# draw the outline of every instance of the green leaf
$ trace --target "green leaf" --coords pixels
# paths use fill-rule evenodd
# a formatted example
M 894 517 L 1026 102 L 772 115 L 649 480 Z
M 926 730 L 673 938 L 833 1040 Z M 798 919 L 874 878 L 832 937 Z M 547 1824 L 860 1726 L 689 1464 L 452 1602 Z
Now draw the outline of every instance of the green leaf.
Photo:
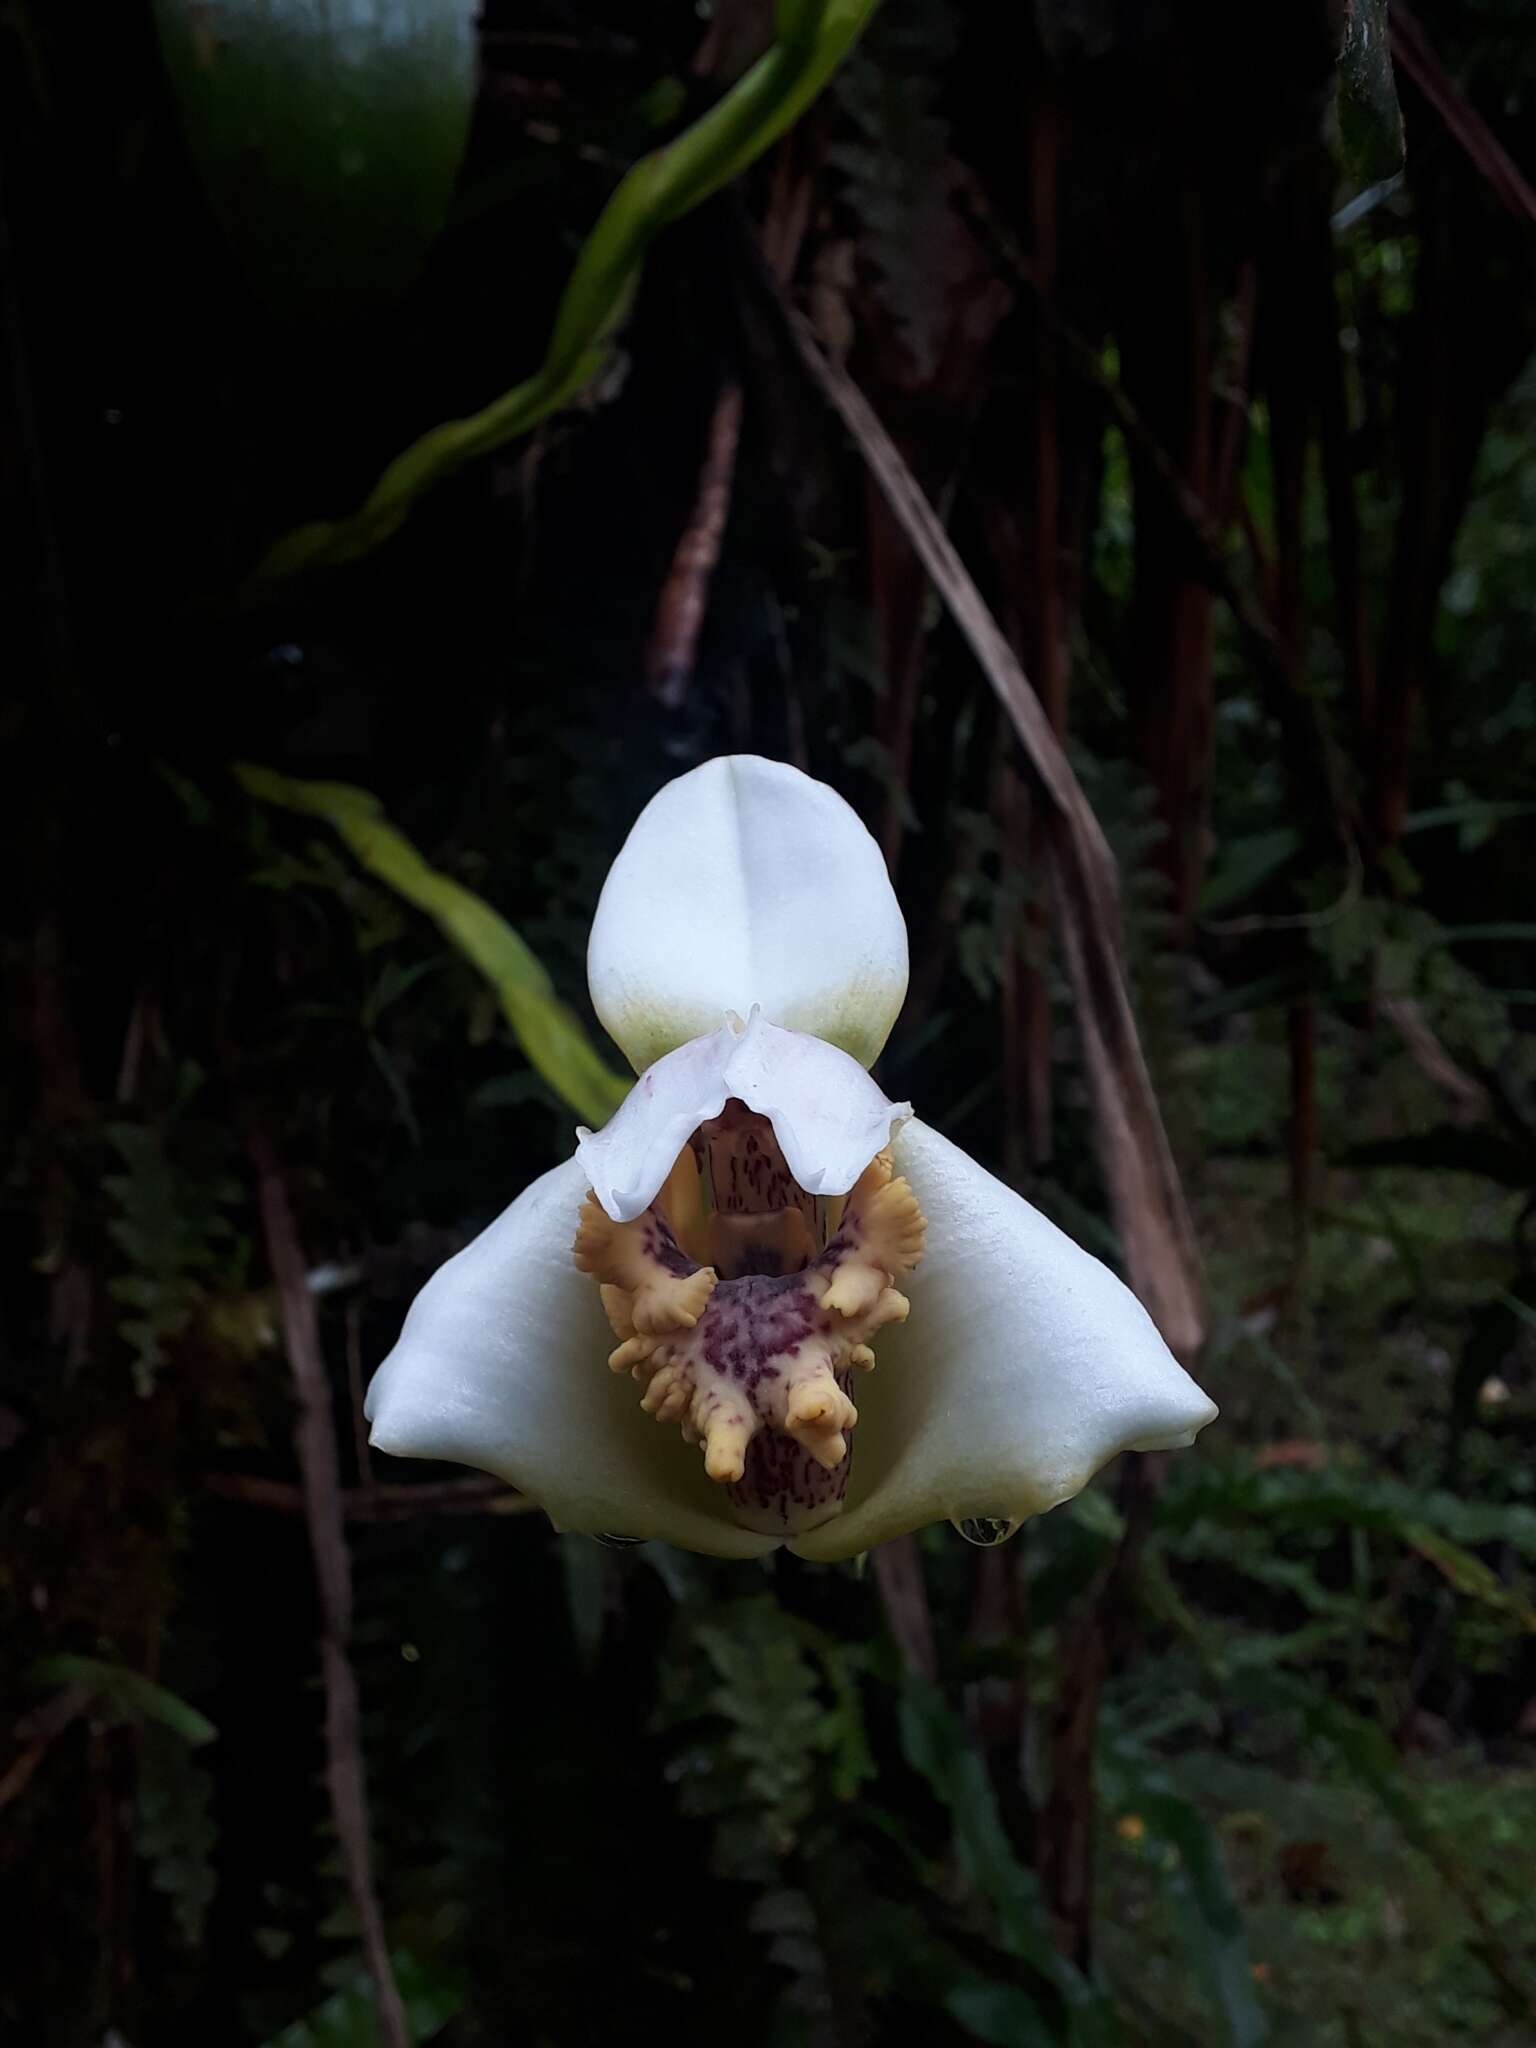
M 134 1847 L 155 1889 L 167 1900 L 184 1941 L 199 1943 L 218 1887 L 215 1857 L 218 1835 L 214 1812 L 214 1779 L 206 1760 L 162 1725 L 146 1733 L 142 1744 L 134 1826 Z
M 151 1720 L 162 1724 L 194 1747 L 214 1741 L 218 1730 L 200 1712 L 172 1692 L 128 1668 L 86 1656 L 61 1654 L 42 1659 L 31 1667 L 28 1676 L 37 1685 L 56 1688 L 74 1685 L 84 1687 L 106 1706 L 124 1718 Z
M 998 2048 L 1057 2048 L 1058 2034 L 1043 2018 L 1037 2004 L 1021 1988 L 980 1977 L 969 1977 L 947 1989 L 943 2002 L 950 2015 L 971 2035 Z
M 1356 1468 L 1342 1466 L 1321 1472 L 1259 1471 L 1241 1465 L 1219 1466 L 1211 1459 L 1185 1476 L 1176 1472 L 1158 1506 L 1158 1526 L 1165 1534 L 1192 1530 L 1203 1521 L 1217 1527 L 1264 1529 L 1360 1529 L 1406 1541 L 1408 1529 L 1427 1528 L 1461 1546 L 1505 1541 L 1528 1559 L 1536 1559 L 1536 1510 L 1526 1505 L 1464 1500 L 1441 1489 L 1416 1489 L 1395 1480 L 1373 1478 Z
M 1176 1792 L 1165 1772 L 1127 1741 L 1113 1740 L 1104 1743 L 1100 1759 L 1100 1789 L 1109 1806 L 1136 1813 L 1150 1833 L 1174 1853 L 1164 1884 L 1174 1902 L 1188 1953 L 1224 2022 L 1224 2041 L 1232 2048 L 1256 2048 L 1269 2038 L 1269 2023 L 1257 2000 L 1241 1912 L 1233 1893 L 1220 1843 L 1200 1810 Z
M 475 0 L 221 0 L 155 0 L 160 39 L 188 145 L 214 213 L 257 292 L 280 316 L 334 320 L 396 296 L 417 272 L 442 224 L 457 180 L 476 89 Z
M 1446 1845 L 1405 1776 L 1400 1757 L 1383 1729 L 1317 1691 L 1305 1681 L 1272 1671 L 1251 1691 L 1254 1704 L 1262 1709 L 1282 1705 L 1300 1714 L 1304 1734 L 1330 1751 L 1347 1772 L 1375 1798 L 1408 1842 L 1439 1864 L 1446 1859 Z
M 697 1622 L 692 1634 L 712 1667 L 716 1681 L 708 1695 L 708 1706 L 729 1728 L 724 1745 L 734 1791 L 758 1810 L 777 1853 L 787 1852 L 814 1811 L 818 1758 L 832 1757 L 834 1780 L 848 1785 L 850 1759 L 848 1721 L 858 1724 L 861 1709 L 849 1683 L 835 1684 L 830 1702 L 820 1681 L 829 1667 L 823 1656 L 819 1672 L 815 1652 L 820 1644 L 769 1598 L 734 1603 L 718 1620 Z M 851 1738 L 856 1750 L 863 1745 L 862 1728 Z
M 1113 2013 L 1106 1999 L 1061 1956 L 1053 1943 L 1047 1911 L 1035 1874 L 1019 1862 L 1008 1839 L 985 1765 L 936 1687 L 909 1674 L 900 1699 L 900 1736 L 906 1760 L 923 1776 L 951 1816 L 957 1858 L 968 1883 L 995 1909 L 1003 1948 L 1030 1966 L 1042 1981 L 1042 2003 L 1035 2009 L 1043 2019 L 1058 2002 L 1067 2022 L 1067 2035 L 1051 2035 L 1083 2046 L 1118 2039 Z M 1004 2037 L 985 2029 L 1012 2007 L 1012 1997 L 980 2000 L 967 1991 L 965 2022 L 991 2041 Z M 1027 2045 L 1033 2037 L 1021 2032 L 1013 2037 Z M 1019 1990 L 1012 1995 L 1024 2004 L 1028 1995 Z
M 1472 850 L 1484 843 L 1499 824 L 1536 815 L 1536 804 L 1514 801 L 1467 799 L 1410 813 L 1404 820 L 1403 835 L 1450 825 L 1458 826 L 1460 851 Z
M 1439 942 L 1448 945 L 1472 941 L 1525 943 L 1536 941 L 1536 923 L 1525 921 L 1511 921 L 1476 924 L 1447 928 L 1439 934 Z
M 303 2018 L 270 2037 L 262 2048 L 379 2048 L 372 1980 L 360 1964 L 348 1983 Z M 445 2028 L 465 2003 L 462 1991 L 437 1970 L 407 1952 L 395 1952 L 390 1960 L 406 2012 L 412 2041 L 422 2048 Z
M 1337 110 L 1341 156 L 1346 182 L 1355 194 L 1392 177 L 1402 169 L 1405 151 L 1402 117 L 1397 95 L 1391 57 L 1388 0 L 1345 0 L 1345 27 L 1338 68 Z
M 1469 1952 L 1477 1956 L 1494 1979 L 1502 2004 L 1528 2036 L 1536 2014 L 1536 1998 L 1520 1963 L 1511 1955 L 1487 1906 L 1453 1848 L 1450 1835 L 1435 1822 L 1416 1793 L 1389 1738 L 1380 1727 L 1297 1679 L 1273 1672 L 1266 1676 L 1267 1695 L 1255 1692 L 1254 1703 L 1264 1709 L 1280 1702 L 1300 1714 L 1304 1735 L 1331 1750 L 1340 1765 L 1377 1801 L 1407 1842 L 1431 1863 L 1442 1882 L 1460 1903 L 1480 1938 L 1468 1942 Z
M 1518 1339 L 1520 1321 L 1533 1313 L 1523 1294 L 1536 1299 L 1536 1276 L 1522 1275 L 1511 1293 L 1499 1293 L 1483 1303 L 1473 1314 L 1453 1377 L 1443 1477 L 1447 1485 L 1453 1484 L 1458 1473 L 1466 1435 L 1477 1418 L 1482 1387 L 1495 1375 Z
M 364 503 L 349 518 L 308 523 L 279 539 L 248 581 L 242 595 L 257 602 L 295 575 L 356 560 L 386 540 L 404 520 L 417 498 L 469 462 L 526 433 L 582 390 L 605 366 L 610 338 L 628 311 L 648 247 L 657 234 L 738 176 L 795 122 L 823 88 L 874 12 L 879 0 L 798 0 L 779 20 L 779 40 L 721 99 L 680 135 L 635 163 L 615 190 L 581 249 L 556 312 L 544 360 L 537 371 L 476 414 L 439 425 L 403 451 L 385 470 Z
M 558 998 L 545 968 L 517 932 L 474 892 L 427 864 L 409 841 L 389 824 L 376 797 L 351 785 L 289 778 L 258 766 L 240 763 L 233 771 L 245 790 L 263 801 L 329 822 L 368 871 L 432 918 L 442 933 L 494 988 L 514 1036 L 533 1067 L 577 1114 L 598 1126 L 607 1120 L 627 1094 L 630 1083 L 606 1066 L 577 1018 Z
M 1440 1533 L 1421 1524 L 1407 1524 L 1402 1531 L 1404 1541 L 1443 1574 L 1454 1590 L 1510 1618 L 1522 1632 L 1536 1634 L 1536 1607 L 1506 1586 L 1484 1561 Z
M 1202 890 L 1199 909 L 1202 917 L 1217 916 L 1249 898 L 1268 880 L 1285 868 L 1302 849 L 1305 840 L 1300 830 L 1289 825 L 1230 839 L 1220 845 L 1208 878 Z

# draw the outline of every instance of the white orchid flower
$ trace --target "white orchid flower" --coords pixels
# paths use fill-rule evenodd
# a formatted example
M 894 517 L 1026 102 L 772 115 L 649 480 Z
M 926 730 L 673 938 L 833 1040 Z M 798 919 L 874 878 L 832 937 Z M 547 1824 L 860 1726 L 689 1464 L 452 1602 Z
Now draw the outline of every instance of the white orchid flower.
M 495 1473 L 539 1502 L 558 1527 L 746 1558 L 785 1543 L 807 1559 L 838 1560 L 940 1518 L 999 1534 L 1076 1494 L 1120 1450 L 1186 1446 L 1215 1413 L 1123 1283 L 961 1150 L 883 1094 L 869 1073 L 905 998 L 906 930 L 878 848 L 851 809 L 833 792 L 786 765 L 744 755 L 714 760 L 668 784 L 642 812 L 603 887 L 588 952 L 596 1013 L 641 1075 L 621 1109 L 429 1280 L 368 1392 L 373 1444 L 390 1453 L 458 1461 Z

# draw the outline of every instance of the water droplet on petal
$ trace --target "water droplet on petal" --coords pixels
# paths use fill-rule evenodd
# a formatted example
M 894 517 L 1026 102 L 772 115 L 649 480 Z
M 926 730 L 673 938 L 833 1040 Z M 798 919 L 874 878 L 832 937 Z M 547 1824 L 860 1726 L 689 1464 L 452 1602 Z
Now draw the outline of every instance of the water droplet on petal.
M 953 1519 L 951 1525 L 967 1542 L 977 1547 L 996 1547 L 1010 1540 L 1022 1525 L 1022 1521 L 1000 1516 L 974 1516 Z
M 617 1550 L 625 1550 L 641 1545 L 646 1539 L 606 1532 L 595 1534 L 593 1541 L 604 1547 Z

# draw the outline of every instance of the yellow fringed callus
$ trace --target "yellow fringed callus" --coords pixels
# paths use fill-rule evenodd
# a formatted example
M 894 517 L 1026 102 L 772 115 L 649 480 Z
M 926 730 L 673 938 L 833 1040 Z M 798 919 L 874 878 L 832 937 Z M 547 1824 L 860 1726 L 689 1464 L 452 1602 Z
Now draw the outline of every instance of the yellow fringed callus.
M 832 1262 L 831 1283 L 824 1298 L 826 1306 L 847 1317 L 867 1315 L 879 1302 L 883 1294 L 915 1267 L 923 1254 L 926 1222 L 906 1179 L 894 1176 L 890 1151 L 877 1154 L 849 1194 L 838 1231 L 823 1258 Z M 903 1296 L 896 1296 L 903 1304 L 900 1312 L 881 1315 L 880 1323 L 902 1319 L 907 1311 Z
M 718 1280 L 713 1267 L 696 1267 L 681 1250 L 666 1220 L 654 1209 L 627 1223 L 614 1223 L 590 1192 L 584 1202 L 572 1255 L 579 1270 L 594 1277 L 604 1289 L 605 1307 L 609 1288 L 626 1295 L 626 1312 L 634 1333 L 650 1336 L 695 1326 Z
M 764 1430 L 787 1439 L 829 1476 L 844 1468 L 857 1411 L 846 1387 L 850 1372 L 869 1370 L 876 1362 L 869 1341 L 880 1328 L 906 1319 L 909 1304 L 894 1284 L 915 1266 L 923 1252 L 925 1221 L 906 1181 L 896 1176 L 886 1151 L 873 1160 L 844 1203 L 835 1237 L 820 1256 L 813 1256 L 809 1228 L 801 1208 L 711 1216 L 702 1236 L 724 1271 L 692 1265 L 657 1207 L 630 1223 L 614 1224 L 589 1194 L 575 1244 L 576 1264 L 600 1282 L 603 1305 L 619 1343 L 608 1364 L 641 1384 L 643 1410 L 658 1421 L 679 1426 L 687 1442 L 701 1444 L 708 1476 L 723 1484 L 742 1485 L 753 1440 Z

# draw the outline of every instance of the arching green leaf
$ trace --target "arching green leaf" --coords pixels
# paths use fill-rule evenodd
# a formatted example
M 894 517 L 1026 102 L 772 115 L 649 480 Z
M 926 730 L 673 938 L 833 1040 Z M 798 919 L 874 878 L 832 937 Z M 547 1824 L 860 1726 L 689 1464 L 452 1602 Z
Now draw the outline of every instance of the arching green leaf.
M 213 210 L 257 292 L 283 317 L 334 319 L 391 298 L 411 280 L 440 228 L 458 175 L 475 91 L 475 0 L 155 0 L 160 37 L 188 145 Z
M 482 973 L 495 990 L 513 1034 L 532 1065 L 571 1108 L 595 1124 L 604 1123 L 627 1094 L 628 1082 L 606 1066 L 576 1016 L 561 1002 L 542 963 L 508 922 L 468 888 L 432 867 L 386 819 L 379 801 L 367 791 L 345 784 L 289 778 L 255 765 L 240 765 L 234 772 L 250 794 L 284 808 L 324 819 L 336 829 L 365 868 L 431 917 L 445 937 Z

